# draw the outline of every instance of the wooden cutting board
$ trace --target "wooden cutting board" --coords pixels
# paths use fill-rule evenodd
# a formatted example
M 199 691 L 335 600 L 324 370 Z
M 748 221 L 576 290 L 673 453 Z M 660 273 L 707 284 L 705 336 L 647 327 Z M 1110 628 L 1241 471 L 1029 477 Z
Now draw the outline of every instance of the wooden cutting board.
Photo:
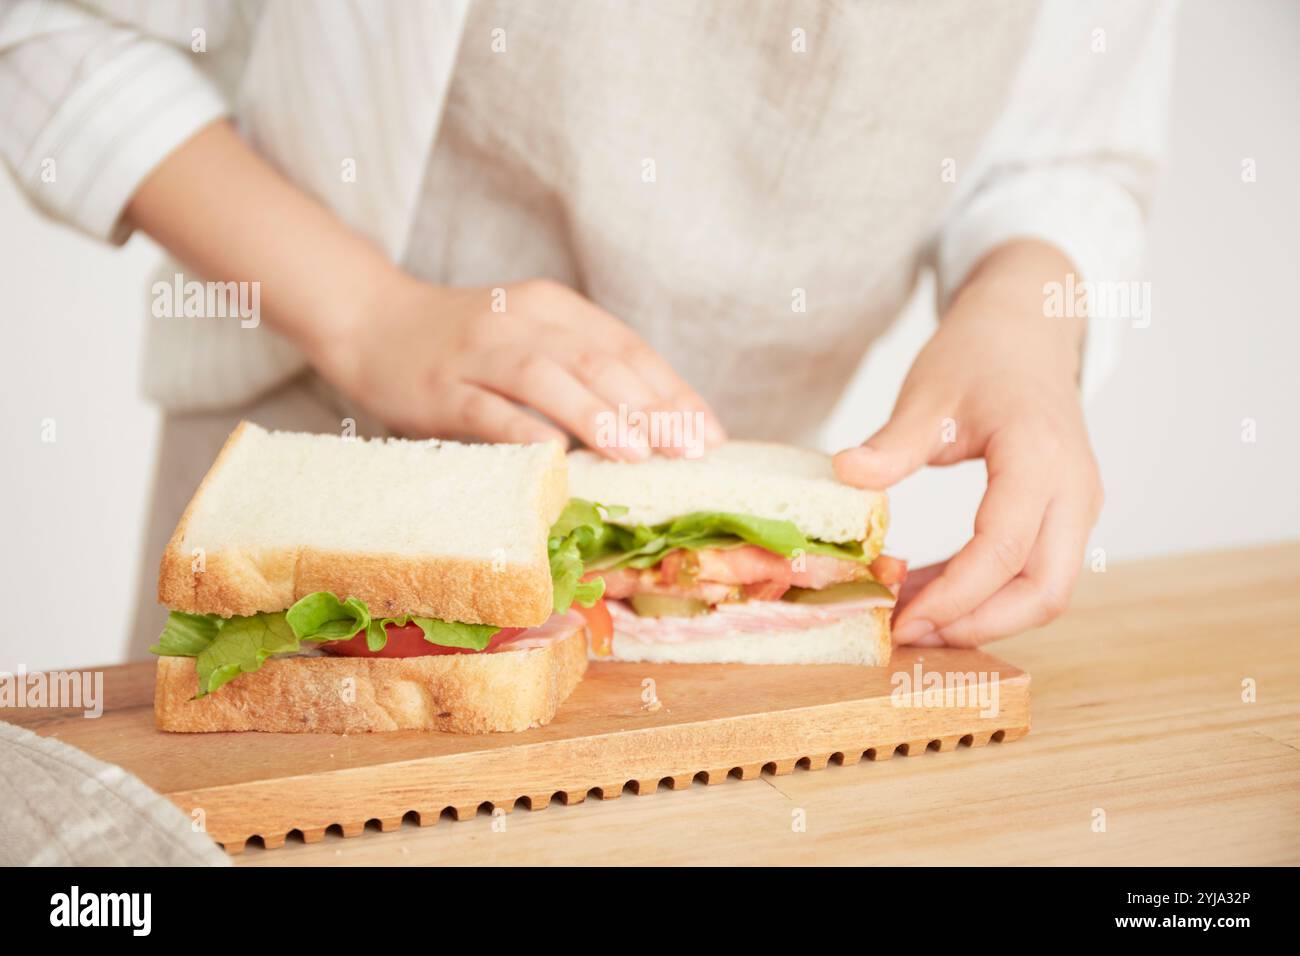
M 153 728 L 153 663 L 132 664 L 105 670 L 104 715 L 96 720 L 59 710 L 7 710 L 0 716 L 122 766 L 187 811 L 229 852 L 239 853 L 253 836 L 279 847 L 293 831 L 313 843 L 335 825 L 347 836 L 359 834 L 371 820 L 390 831 L 412 813 L 422 825 L 434 824 L 447 810 L 458 819 L 474 816 L 485 803 L 508 813 L 521 798 L 536 811 L 556 797 L 571 805 L 594 793 L 605 799 L 618 798 L 629 784 L 637 794 L 653 793 L 663 782 L 679 790 L 700 776 L 710 785 L 732 776 L 749 781 L 764 772 L 787 774 L 798 765 L 819 770 L 832 760 L 847 763 L 1018 739 L 1030 725 L 1029 675 L 981 651 L 903 648 L 889 667 L 595 664 L 551 725 L 522 733 L 473 736 L 413 732 L 344 736 L 293 734 L 167 734 Z

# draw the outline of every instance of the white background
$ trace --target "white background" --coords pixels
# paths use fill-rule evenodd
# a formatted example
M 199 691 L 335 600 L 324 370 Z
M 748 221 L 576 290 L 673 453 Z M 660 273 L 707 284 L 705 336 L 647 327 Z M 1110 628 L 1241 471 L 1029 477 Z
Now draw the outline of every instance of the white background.
M 1300 4 L 1253 0 L 1239 4 L 1185 4 L 1180 17 L 1168 168 L 1152 214 L 1149 255 L 1153 318 L 1150 328 L 1125 330 L 1121 367 L 1088 409 L 1109 500 L 1091 545 L 1104 548 L 1108 560 L 1300 537 L 1300 314 L 1295 293 L 1300 260 Z M 78 666 L 119 661 L 125 652 L 158 413 L 137 397 L 139 341 L 154 250 L 138 236 L 122 250 L 108 250 L 37 217 L 4 177 L 0 179 L 0 294 L 4 307 L 0 488 L 0 574 L 7 606 L 0 632 L 0 669 Z M 984 481 L 977 463 L 922 473 L 895 491 L 891 551 L 919 563 L 945 556 L 965 541 Z M 908 364 L 934 322 L 924 290 L 888 338 L 873 353 L 827 431 L 828 448 L 856 442 L 884 421 Z M 1256 160 L 1258 182 L 1241 182 L 1242 159 Z M 57 441 L 41 443 L 42 420 L 56 420 Z M 1257 423 L 1257 441 L 1242 442 L 1242 421 Z

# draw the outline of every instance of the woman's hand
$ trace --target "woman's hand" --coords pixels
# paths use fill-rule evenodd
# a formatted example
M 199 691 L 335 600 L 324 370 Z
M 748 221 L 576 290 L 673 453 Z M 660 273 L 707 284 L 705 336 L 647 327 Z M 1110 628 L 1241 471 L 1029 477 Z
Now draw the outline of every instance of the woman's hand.
M 676 444 L 655 444 L 656 451 L 678 456 L 722 441 L 726 436 L 707 405 L 655 352 L 622 323 L 575 292 L 553 281 L 535 280 L 494 289 L 454 289 L 419 282 L 393 266 L 380 249 L 353 232 L 330 211 L 285 178 L 245 143 L 229 122 L 217 120 L 170 154 L 146 179 L 128 205 L 126 221 L 148 233 L 175 256 L 212 280 L 257 281 L 266 323 L 295 344 L 326 379 L 389 427 L 408 435 L 524 442 L 566 437 L 562 431 L 523 411 L 530 407 L 610 457 L 634 460 L 649 455 L 645 436 L 628 427 L 600 430 L 601 421 L 621 426 L 620 404 L 630 412 L 685 414 L 685 419 L 664 419 Z
M 459 289 L 432 285 L 392 272 L 347 322 L 335 326 L 308 349 L 316 369 L 370 413 L 403 434 L 512 442 L 565 440 L 564 432 L 524 410 L 531 408 L 611 458 L 635 461 L 652 453 L 643 433 L 622 441 L 612 426 L 633 411 L 681 414 L 684 443 L 654 445 L 663 454 L 680 455 L 693 449 L 681 445 L 699 442 L 698 452 L 725 439 L 724 431 L 706 404 L 657 353 L 620 321 L 561 283 L 538 279 L 492 289 Z
M 1087 538 L 1102 506 L 1102 492 L 1097 466 L 1090 448 L 1077 391 L 1083 320 L 1043 316 L 1043 283 L 1062 280 L 1071 265 L 1055 250 L 1038 242 L 1021 242 L 996 249 L 966 283 L 910 371 L 888 423 L 860 447 L 837 454 L 834 467 L 842 480 L 860 487 L 886 489 L 925 464 L 945 465 L 976 457 L 985 458 L 989 485 L 975 518 L 973 538 L 948 562 L 914 571 L 907 580 L 894 621 L 894 639 L 899 644 L 972 646 L 1043 624 L 1064 611 L 1082 565 Z

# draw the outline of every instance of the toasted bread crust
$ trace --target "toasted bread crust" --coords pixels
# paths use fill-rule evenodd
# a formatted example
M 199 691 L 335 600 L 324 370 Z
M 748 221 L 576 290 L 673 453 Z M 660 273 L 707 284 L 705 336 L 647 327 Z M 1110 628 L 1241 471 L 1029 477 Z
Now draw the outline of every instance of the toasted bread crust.
M 572 633 L 541 648 L 476 655 L 454 655 L 405 658 L 297 657 L 268 660 L 257 672 L 243 674 L 211 694 L 194 701 L 198 683 L 194 658 L 160 657 L 155 689 L 155 718 L 158 729 L 174 732 L 257 731 L 287 733 L 359 733 L 404 730 L 431 730 L 459 733 L 514 732 L 547 724 L 580 681 L 587 668 L 585 631 L 579 625 Z
M 391 554 L 362 554 L 305 548 L 249 550 L 229 549 L 205 554 L 202 572 L 194 570 L 192 558 L 183 548 L 192 512 L 249 424 L 242 421 L 232 432 L 186 508 L 161 559 L 158 590 L 159 602 L 174 610 L 232 617 L 285 610 L 300 598 L 317 591 L 332 591 L 341 598 L 355 597 L 365 602 L 373 614 L 406 614 L 505 627 L 531 627 L 543 623 L 552 612 L 551 578 L 545 554 L 545 529 L 535 547 L 541 556 L 535 564 L 499 564 L 487 559 Z M 557 467 L 547 473 L 534 506 L 546 517 L 549 528 L 567 502 L 567 472 L 562 453 L 556 448 Z
M 495 569 L 491 561 L 448 557 L 413 557 L 402 555 L 363 555 L 307 549 L 254 552 L 229 550 L 207 555 L 203 572 L 192 572 L 190 557 L 169 546 L 160 567 L 159 600 L 170 609 L 192 613 L 212 613 L 227 617 L 285 610 L 302 597 L 318 591 L 330 591 L 342 598 L 355 597 L 365 602 L 372 614 L 428 616 L 444 620 L 528 628 L 543 623 L 553 610 L 549 566 L 509 564 Z

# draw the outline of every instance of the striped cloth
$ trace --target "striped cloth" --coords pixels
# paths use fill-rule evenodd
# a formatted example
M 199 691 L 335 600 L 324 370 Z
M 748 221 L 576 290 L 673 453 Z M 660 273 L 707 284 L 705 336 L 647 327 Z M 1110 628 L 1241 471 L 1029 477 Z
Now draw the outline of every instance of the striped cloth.
M 120 767 L 102 762 L 71 746 L 5 722 L 0 724 L 0 866 L 229 866 L 229 857 L 202 832 L 197 832 L 184 812 Z

